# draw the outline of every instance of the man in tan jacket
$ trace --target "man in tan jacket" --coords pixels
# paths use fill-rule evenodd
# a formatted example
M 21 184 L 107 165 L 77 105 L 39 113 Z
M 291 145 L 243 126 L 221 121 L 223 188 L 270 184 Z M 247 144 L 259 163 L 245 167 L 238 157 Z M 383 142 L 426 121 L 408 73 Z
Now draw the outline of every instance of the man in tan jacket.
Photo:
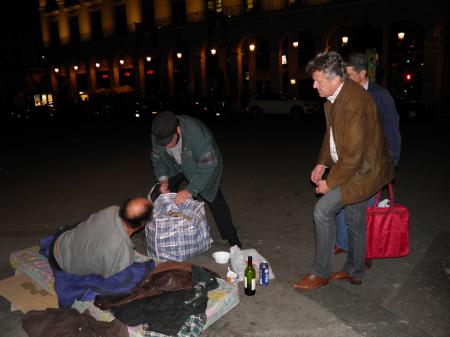
M 311 272 L 292 286 L 296 289 L 303 291 L 312 290 L 327 284 L 331 281 L 348 281 L 353 284 L 361 284 L 365 269 L 366 234 L 365 221 L 365 211 L 368 199 L 392 179 L 394 175 L 394 166 L 384 141 L 382 129 L 374 101 L 371 97 L 359 84 L 347 79 L 345 65 L 340 55 L 335 52 L 325 52 L 318 55 L 307 64 L 307 71 L 312 74 L 313 86 L 321 96 L 327 99 L 324 107 L 326 118 L 326 129 L 318 161 L 311 174 L 311 180 L 316 186 L 316 193 L 323 195 L 316 204 L 314 211 L 315 237 L 315 254 Z M 335 239 L 335 216 L 345 205 L 349 242 L 349 249 L 343 270 L 335 273 L 331 273 L 333 250 Z M 324 179 L 324 173 L 328 169 L 328 175 Z

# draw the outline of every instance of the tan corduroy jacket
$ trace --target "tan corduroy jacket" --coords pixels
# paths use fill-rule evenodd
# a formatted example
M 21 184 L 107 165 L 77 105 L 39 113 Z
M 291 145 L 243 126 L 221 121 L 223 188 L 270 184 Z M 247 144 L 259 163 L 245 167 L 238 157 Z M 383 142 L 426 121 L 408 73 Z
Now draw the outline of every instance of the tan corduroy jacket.
M 385 143 L 381 124 L 375 104 L 370 96 L 363 87 L 351 80 L 346 80 L 334 103 L 327 101 L 324 105 L 326 120 L 326 129 L 319 157 L 318 163 L 330 168 L 326 181 L 329 188 L 334 189 L 339 185 L 341 189 L 341 201 L 345 204 L 353 204 L 369 198 L 395 177 L 393 161 L 389 154 Z M 333 163 L 330 152 L 330 128 L 331 126 L 338 156 L 338 161 Z

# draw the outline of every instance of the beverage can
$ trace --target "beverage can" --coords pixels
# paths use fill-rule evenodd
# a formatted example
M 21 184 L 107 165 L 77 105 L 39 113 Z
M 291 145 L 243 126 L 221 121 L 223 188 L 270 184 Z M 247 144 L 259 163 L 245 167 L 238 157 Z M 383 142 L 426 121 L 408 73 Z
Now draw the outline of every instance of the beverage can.
M 269 266 L 267 262 L 261 262 L 259 268 L 259 283 L 260 285 L 265 286 L 269 285 Z

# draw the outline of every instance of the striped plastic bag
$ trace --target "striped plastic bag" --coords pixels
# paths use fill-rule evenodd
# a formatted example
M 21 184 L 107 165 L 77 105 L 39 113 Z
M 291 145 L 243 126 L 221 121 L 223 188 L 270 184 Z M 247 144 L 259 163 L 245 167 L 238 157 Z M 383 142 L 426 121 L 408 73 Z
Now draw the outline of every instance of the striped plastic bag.
M 204 203 L 191 199 L 186 200 L 184 203 L 176 205 L 174 201 L 176 193 L 161 194 L 155 201 L 152 219 L 145 227 L 148 254 L 154 259 L 160 262 L 167 261 L 184 261 L 197 255 L 201 254 L 209 249 L 211 244 L 211 240 L 205 212 Z

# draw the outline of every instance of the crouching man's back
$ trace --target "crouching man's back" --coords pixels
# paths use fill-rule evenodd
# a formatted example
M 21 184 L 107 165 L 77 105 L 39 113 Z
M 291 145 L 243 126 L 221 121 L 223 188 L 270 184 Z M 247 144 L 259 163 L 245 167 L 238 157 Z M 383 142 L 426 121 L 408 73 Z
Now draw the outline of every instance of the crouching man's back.
M 137 198 L 125 201 L 121 207 L 111 206 L 91 215 L 88 219 L 69 231 L 64 232 L 56 239 L 53 252 L 59 267 L 66 272 L 79 275 L 98 274 L 108 277 L 124 269 L 133 263 L 134 245 L 130 238 L 133 233 L 143 228 L 151 215 L 151 204 L 146 198 Z

